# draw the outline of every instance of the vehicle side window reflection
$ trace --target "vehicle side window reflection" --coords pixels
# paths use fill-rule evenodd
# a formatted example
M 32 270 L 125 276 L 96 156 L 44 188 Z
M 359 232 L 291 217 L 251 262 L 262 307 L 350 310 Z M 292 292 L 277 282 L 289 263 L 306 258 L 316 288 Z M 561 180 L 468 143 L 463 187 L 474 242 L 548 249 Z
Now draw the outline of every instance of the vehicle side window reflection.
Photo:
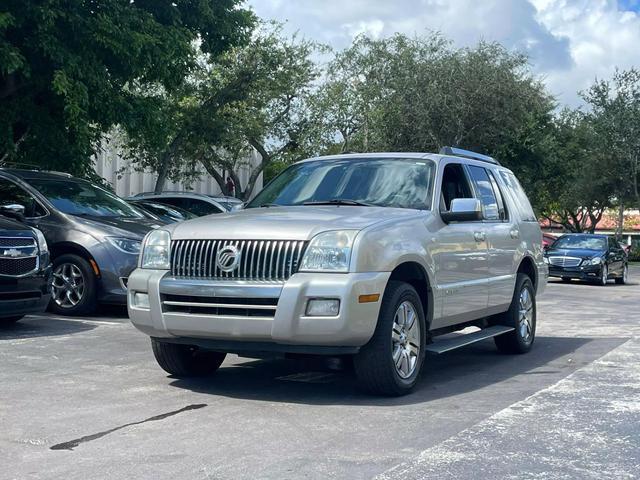
M 0 205 L 17 204 L 24 206 L 25 208 L 24 216 L 27 218 L 41 217 L 47 214 L 43 207 L 38 203 L 32 195 L 16 184 L 6 179 L 0 179 Z
M 500 220 L 504 221 L 508 220 L 508 214 L 505 201 L 499 186 L 493 173 L 489 169 L 487 172 L 489 176 L 490 181 L 493 188 L 497 203 Z
M 493 221 L 500 220 L 499 210 L 497 200 L 487 172 L 484 168 L 471 165 L 469 165 L 468 168 L 477 193 L 481 201 L 484 219 Z

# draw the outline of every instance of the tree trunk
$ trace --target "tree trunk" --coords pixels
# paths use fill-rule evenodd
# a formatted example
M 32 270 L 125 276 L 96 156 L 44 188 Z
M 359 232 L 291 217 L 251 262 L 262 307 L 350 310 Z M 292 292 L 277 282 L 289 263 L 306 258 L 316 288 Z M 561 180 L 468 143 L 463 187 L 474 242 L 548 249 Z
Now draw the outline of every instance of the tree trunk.
M 169 156 L 166 152 L 162 158 L 161 166 L 158 172 L 158 177 L 154 189 L 154 193 L 158 194 L 162 192 L 164 188 L 168 174 L 169 168 Z
M 618 219 L 616 233 L 616 237 L 621 240 L 624 229 L 624 205 L 621 203 L 619 206 L 618 215 Z

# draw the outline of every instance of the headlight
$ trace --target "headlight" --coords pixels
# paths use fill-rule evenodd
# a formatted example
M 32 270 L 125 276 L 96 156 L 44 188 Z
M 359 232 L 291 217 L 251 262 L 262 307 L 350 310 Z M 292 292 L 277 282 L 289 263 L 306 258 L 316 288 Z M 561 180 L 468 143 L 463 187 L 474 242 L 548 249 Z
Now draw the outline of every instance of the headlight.
M 106 237 L 109 242 L 117 249 L 125 253 L 138 255 L 140 253 L 141 241 L 136 239 L 123 238 L 119 237 Z
M 543 262 L 546 264 L 549 264 L 549 260 L 548 257 L 544 256 L 543 258 Z
M 602 263 L 602 258 L 600 257 L 593 257 L 595 258 L 585 260 L 585 263 L 589 265 L 598 265 Z
M 171 238 L 169 232 L 164 230 L 154 230 L 147 235 L 145 239 L 140 260 L 140 267 L 149 269 L 166 270 L 170 269 L 170 248 Z
M 300 271 L 319 271 L 348 272 L 353 242 L 358 232 L 355 230 L 340 230 L 338 231 L 329 231 L 316 235 L 311 241 L 301 262 Z
M 38 246 L 41 254 L 44 254 L 49 252 L 48 245 L 45 238 L 43 232 L 36 228 L 33 228 L 34 232 L 36 235 Z

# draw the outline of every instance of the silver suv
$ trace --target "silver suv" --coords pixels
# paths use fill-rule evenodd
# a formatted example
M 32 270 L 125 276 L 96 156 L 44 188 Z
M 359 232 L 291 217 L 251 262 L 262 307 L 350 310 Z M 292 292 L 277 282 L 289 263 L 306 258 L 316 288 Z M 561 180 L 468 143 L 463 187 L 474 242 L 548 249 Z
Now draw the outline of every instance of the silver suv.
M 163 369 L 176 376 L 213 374 L 229 352 L 248 356 L 266 352 L 352 356 L 360 387 L 379 394 L 402 395 L 415 386 L 427 353 L 440 353 L 493 336 L 500 352 L 525 353 L 533 346 L 536 326 L 536 297 L 545 287 L 549 271 L 543 260 L 541 232 L 527 197 L 513 173 L 488 156 L 446 147 L 438 154 L 399 153 L 353 154 L 313 158 L 292 165 L 271 182 L 242 210 L 216 216 L 215 223 L 205 217 L 163 227 L 146 235 L 138 267 L 128 278 L 128 303 L 131 322 L 150 337 L 155 358 Z

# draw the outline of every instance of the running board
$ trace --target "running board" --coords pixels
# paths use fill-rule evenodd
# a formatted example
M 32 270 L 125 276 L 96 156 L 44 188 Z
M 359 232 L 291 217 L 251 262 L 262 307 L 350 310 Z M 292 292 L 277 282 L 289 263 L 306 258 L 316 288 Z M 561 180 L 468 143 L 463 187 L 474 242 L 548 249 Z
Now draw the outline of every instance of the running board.
M 426 351 L 430 353 L 440 354 L 490 338 L 515 330 L 514 327 L 497 325 L 495 326 L 488 327 L 472 333 L 459 335 L 453 338 L 450 338 L 432 343 L 426 346 Z

